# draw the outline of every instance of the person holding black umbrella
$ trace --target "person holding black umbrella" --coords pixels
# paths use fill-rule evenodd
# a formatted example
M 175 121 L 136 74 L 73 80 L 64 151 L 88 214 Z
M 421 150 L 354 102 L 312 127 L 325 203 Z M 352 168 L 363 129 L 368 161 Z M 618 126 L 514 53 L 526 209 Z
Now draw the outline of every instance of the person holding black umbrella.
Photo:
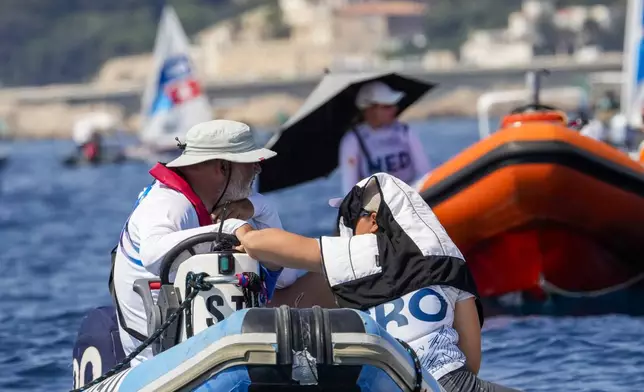
M 383 172 L 391 174 L 409 184 L 425 175 L 430 169 L 430 164 L 418 136 L 404 123 L 400 122 L 397 118 L 399 111 L 398 104 L 405 96 L 404 92 L 394 90 L 383 81 L 378 80 L 363 85 L 358 92 L 355 102 L 356 107 L 361 111 L 361 122 L 344 135 L 340 143 L 339 164 L 341 172 L 343 192 L 347 192 L 361 179 L 378 172 Z
M 265 193 L 293 186 L 322 177 L 327 177 L 337 169 L 340 161 L 344 191 L 348 191 L 358 180 L 378 171 L 390 173 L 408 183 L 426 174 L 429 169 L 429 165 L 417 137 L 403 124 L 396 120 L 399 115 L 438 85 L 435 83 L 394 72 L 328 72 L 310 94 L 297 112 L 293 114 L 266 146 L 277 153 L 277 157 L 262 164 L 262 171 L 258 179 L 258 192 Z M 340 158 L 341 150 L 347 154 Z M 355 135 L 344 138 L 347 133 Z M 360 145 L 361 140 L 364 145 L 363 150 Z

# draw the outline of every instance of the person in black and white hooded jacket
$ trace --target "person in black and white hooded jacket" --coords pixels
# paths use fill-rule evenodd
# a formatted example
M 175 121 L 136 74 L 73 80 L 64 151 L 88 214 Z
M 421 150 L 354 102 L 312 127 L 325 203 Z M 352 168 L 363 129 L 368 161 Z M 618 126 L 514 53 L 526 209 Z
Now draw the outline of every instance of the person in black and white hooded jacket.
M 254 258 L 281 266 L 312 271 L 324 274 L 339 306 L 366 311 L 393 336 L 405 342 L 414 350 L 422 365 L 447 391 L 514 391 L 509 388 L 481 380 L 477 376 L 481 359 L 481 329 L 483 318 L 474 281 L 462 255 L 428 206 L 416 191 L 397 178 L 385 173 L 378 173 L 359 182 L 342 201 L 335 199 L 330 203 L 339 207 L 338 222 L 340 237 L 307 238 L 278 229 L 251 230 L 250 226 L 242 226 L 235 233 L 242 244 L 240 248 Z

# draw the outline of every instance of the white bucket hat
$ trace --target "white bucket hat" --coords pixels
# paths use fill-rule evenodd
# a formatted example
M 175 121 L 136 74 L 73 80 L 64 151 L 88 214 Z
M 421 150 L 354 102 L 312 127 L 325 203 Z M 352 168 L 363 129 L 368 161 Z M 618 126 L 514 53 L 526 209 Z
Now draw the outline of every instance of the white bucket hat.
M 379 81 L 364 84 L 360 89 L 356 97 L 356 105 L 360 110 L 365 109 L 374 104 L 391 105 L 395 105 L 405 96 L 404 92 L 393 90 L 386 83 Z
M 167 164 L 166 167 L 179 167 L 188 166 L 211 160 L 218 159 L 232 162 L 247 163 L 260 162 L 275 156 L 276 152 L 256 146 L 250 127 L 246 124 L 240 122 L 228 120 L 213 120 L 197 124 L 189 129 L 186 135 L 185 148 L 180 156 Z

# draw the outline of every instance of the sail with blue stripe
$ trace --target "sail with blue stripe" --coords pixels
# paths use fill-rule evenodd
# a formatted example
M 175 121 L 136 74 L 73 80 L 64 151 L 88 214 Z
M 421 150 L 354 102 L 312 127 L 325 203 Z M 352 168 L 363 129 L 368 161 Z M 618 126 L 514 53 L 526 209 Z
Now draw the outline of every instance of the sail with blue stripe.
M 153 150 L 161 151 L 176 149 L 176 136 L 182 140 L 188 129 L 197 123 L 212 120 L 212 110 L 201 84 L 197 79 L 194 66 L 190 56 L 190 43 L 172 6 L 166 6 L 163 10 L 157 34 L 153 56 L 153 69 L 142 99 L 141 115 L 143 120 L 143 127 L 139 135 L 141 142 Z

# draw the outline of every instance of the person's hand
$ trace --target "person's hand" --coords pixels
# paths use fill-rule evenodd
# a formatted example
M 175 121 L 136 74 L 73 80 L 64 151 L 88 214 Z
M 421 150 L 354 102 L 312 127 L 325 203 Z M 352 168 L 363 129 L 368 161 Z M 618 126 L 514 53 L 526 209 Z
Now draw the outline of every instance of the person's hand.
M 234 218 L 242 220 L 247 220 L 251 219 L 254 214 L 254 208 L 252 203 L 247 199 L 240 200 L 228 203 L 226 210 L 226 219 L 230 218 Z M 221 219 L 221 215 L 225 206 L 221 205 L 214 210 L 211 216 L 213 223 L 219 223 Z
M 240 252 L 246 253 L 246 251 L 243 245 L 243 238 L 246 234 L 247 233 L 253 230 L 254 230 L 250 224 L 245 224 L 235 230 L 234 234 L 242 244 L 238 246 L 234 247 L 234 249 Z

